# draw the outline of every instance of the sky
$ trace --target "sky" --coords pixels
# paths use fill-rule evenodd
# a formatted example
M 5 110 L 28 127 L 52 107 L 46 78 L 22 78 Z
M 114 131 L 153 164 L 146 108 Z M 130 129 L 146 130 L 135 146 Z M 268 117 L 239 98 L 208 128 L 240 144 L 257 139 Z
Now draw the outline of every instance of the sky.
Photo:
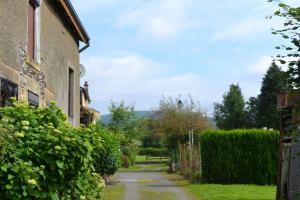
M 86 67 L 86 73 L 81 82 L 88 81 L 92 106 L 103 114 L 107 114 L 111 100 L 117 102 L 124 100 L 129 104 L 134 104 L 136 110 L 150 110 L 156 107 L 162 96 L 178 98 L 180 94 L 184 98 L 191 94 L 193 99 L 200 102 L 202 108 L 211 114 L 214 102 L 221 102 L 224 93 L 228 91 L 230 84 L 236 83 L 240 85 L 245 100 L 259 94 L 262 78 L 276 53 L 275 47 L 284 42 L 281 38 L 271 34 L 271 28 L 281 28 L 282 21 L 276 17 L 269 21 L 266 17 L 272 15 L 278 7 L 276 3 L 271 3 L 266 0 L 138 0 L 71 0 L 75 9 L 87 31 L 91 39 L 91 46 L 81 54 L 81 63 Z M 299 6 L 298 0 L 286 0 L 290 5 Z

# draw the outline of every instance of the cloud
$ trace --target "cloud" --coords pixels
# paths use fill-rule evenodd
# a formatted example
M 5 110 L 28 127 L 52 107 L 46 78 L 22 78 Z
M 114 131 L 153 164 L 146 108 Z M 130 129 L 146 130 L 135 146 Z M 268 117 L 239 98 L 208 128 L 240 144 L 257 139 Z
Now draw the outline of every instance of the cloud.
M 263 56 L 258 59 L 258 60 L 251 64 L 247 67 L 247 71 L 249 75 L 261 75 L 265 74 L 267 70 L 270 66 L 272 62 L 272 57 L 268 56 Z
M 130 103 L 136 102 L 137 109 L 150 109 L 157 105 L 162 95 L 174 97 L 178 97 L 179 94 L 186 95 L 191 95 L 197 99 L 203 100 L 205 105 L 212 101 L 208 98 L 214 97 L 205 80 L 202 79 L 199 75 L 188 73 L 177 75 L 170 75 L 170 67 L 159 62 L 134 54 L 129 54 L 125 55 L 120 55 L 113 57 L 91 57 L 87 58 L 82 61 L 86 68 L 86 76 L 82 78 L 82 81 L 89 81 L 90 85 L 90 93 L 92 100 L 92 105 L 106 114 L 107 108 L 111 99 L 118 101 L 122 99 Z
M 71 0 L 72 3 L 75 8 L 75 10 L 79 12 L 80 13 L 89 13 L 109 7 L 115 4 L 116 2 L 116 0 Z
M 141 4 L 134 8 L 127 9 L 120 14 L 116 23 L 118 27 L 132 27 L 137 29 L 140 34 L 144 35 L 149 36 L 155 39 L 164 39 L 176 35 L 181 32 L 185 30 L 191 23 L 188 16 L 188 10 L 191 0 L 154 0 L 146 3 Z
M 260 34 L 268 31 L 270 32 L 272 25 L 270 22 L 263 18 L 261 19 L 253 18 L 249 18 L 242 21 L 240 21 L 233 25 L 225 29 L 219 31 L 214 34 L 213 34 L 212 38 L 215 40 L 237 40 L 241 41 L 255 38 Z

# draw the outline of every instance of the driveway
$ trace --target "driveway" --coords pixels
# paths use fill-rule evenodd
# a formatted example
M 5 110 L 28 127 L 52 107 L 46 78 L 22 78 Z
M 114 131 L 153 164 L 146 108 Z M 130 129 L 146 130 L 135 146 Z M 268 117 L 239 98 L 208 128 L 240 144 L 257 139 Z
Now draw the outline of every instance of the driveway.
M 169 200 L 192 200 L 192 198 L 188 196 L 188 194 L 173 182 L 166 179 L 166 174 L 165 170 L 160 169 L 162 165 L 151 165 L 150 167 L 146 165 L 139 165 L 140 169 L 132 171 L 124 172 L 118 172 L 114 177 L 116 184 L 123 184 L 125 187 L 125 193 L 122 200 L 150 200 L 154 199 Z

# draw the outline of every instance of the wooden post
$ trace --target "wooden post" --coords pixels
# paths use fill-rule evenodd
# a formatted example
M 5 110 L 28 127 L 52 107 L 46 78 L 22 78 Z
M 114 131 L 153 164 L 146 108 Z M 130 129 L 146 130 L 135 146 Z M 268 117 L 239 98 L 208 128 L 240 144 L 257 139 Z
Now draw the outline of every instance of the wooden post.
M 282 196 L 281 191 L 281 187 L 282 179 L 281 181 L 282 173 L 282 165 L 283 159 L 282 161 L 283 149 L 283 141 L 284 133 L 282 121 L 282 114 L 280 111 L 280 130 L 279 145 L 278 162 L 278 166 L 277 185 L 276 200 L 281 200 L 281 196 Z

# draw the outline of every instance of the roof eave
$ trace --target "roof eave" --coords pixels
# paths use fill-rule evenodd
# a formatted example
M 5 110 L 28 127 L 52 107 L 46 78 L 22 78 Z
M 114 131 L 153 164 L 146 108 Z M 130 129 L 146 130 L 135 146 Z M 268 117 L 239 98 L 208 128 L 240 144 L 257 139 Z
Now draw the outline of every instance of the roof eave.
M 66 13 L 70 19 L 74 27 L 80 38 L 80 41 L 84 42 L 87 46 L 88 44 L 89 46 L 90 38 L 88 34 L 80 20 L 73 6 L 70 1 L 71 0 L 59 0 L 63 7 Z

